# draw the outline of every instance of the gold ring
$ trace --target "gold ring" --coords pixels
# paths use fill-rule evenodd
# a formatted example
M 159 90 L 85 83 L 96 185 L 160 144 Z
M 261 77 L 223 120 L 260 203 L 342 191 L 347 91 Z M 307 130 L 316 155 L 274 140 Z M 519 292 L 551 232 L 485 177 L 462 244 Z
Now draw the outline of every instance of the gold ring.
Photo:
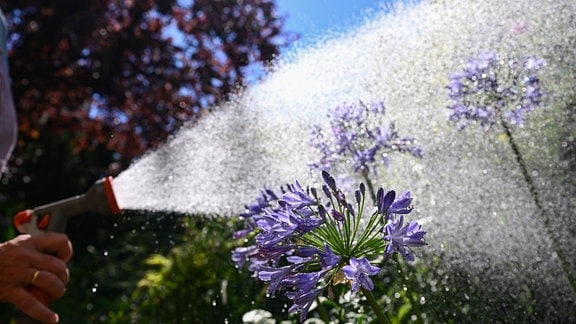
M 35 284 L 35 280 L 36 281 L 38 276 L 40 272 L 41 271 L 37 270 L 36 271 L 33 276 L 31 282 L 31 284 Z

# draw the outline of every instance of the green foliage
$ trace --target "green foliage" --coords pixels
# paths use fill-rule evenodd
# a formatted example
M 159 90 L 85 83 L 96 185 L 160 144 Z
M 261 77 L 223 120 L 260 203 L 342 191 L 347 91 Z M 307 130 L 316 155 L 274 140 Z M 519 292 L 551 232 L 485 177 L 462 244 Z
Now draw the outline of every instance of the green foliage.
M 243 314 L 254 308 L 264 308 L 278 314 L 283 314 L 283 300 L 266 298 L 263 284 L 251 277 L 249 272 L 236 269 L 230 258 L 234 242 L 231 238 L 235 221 L 229 218 L 207 218 L 191 216 L 183 219 L 187 229 L 185 242 L 175 246 L 166 254 L 152 254 L 146 260 L 146 271 L 138 282 L 129 300 L 122 304 L 121 309 L 109 312 L 108 323 L 124 323 L 128 322 L 145 323 L 161 322 L 168 323 L 223 323 L 227 321 L 234 323 L 240 322 Z
M 182 222 L 184 215 L 174 214 L 146 213 L 130 211 L 125 211 L 121 216 L 84 215 L 70 219 L 68 226 L 69 237 L 74 243 L 74 255 L 70 263 L 71 279 L 64 297 L 50 305 L 61 314 L 61 323 L 109 323 L 108 313 L 119 309 L 126 304 L 131 292 L 145 272 L 144 261 L 152 254 L 167 254 L 174 245 L 184 242 L 187 231 Z M 92 228 L 91 232 L 79 232 L 77 228 Z

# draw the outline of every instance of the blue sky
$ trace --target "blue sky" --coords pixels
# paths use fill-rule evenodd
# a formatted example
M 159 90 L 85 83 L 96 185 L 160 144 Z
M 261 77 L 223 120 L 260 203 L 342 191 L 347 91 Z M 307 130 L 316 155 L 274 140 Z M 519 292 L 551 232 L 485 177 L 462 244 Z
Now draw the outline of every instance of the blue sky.
M 388 4 L 396 0 L 276 0 L 277 8 L 280 14 L 287 17 L 284 29 L 286 31 L 295 32 L 301 35 L 300 43 L 305 46 L 314 43 L 316 39 L 320 38 L 324 35 L 329 35 L 333 32 L 342 32 L 363 24 L 366 19 L 373 16 Z

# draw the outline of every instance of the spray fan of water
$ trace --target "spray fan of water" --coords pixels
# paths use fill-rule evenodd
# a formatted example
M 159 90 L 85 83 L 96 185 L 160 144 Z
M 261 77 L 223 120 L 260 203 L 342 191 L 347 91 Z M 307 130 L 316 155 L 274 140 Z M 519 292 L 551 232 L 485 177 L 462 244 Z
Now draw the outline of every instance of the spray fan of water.
M 574 118 L 576 98 L 576 2 L 569 0 L 522 0 L 508 1 L 440 0 L 419 3 L 373 19 L 360 28 L 305 50 L 283 63 L 263 82 L 246 90 L 233 101 L 224 105 L 196 125 L 183 129 L 159 149 L 146 155 L 114 180 L 120 207 L 197 214 L 235 215 L 242 211 L 245 204 L 253 201 L 263 187 L 276 188 L 297 179 L 304 184 L 315 185 L 318 177 L 310 176 L 307 164 L 320 156 L 308 146 L 308 125 L 325 123 L 326 111 L 344 102 L 384 100 L 388 118 L 395 121 L 399 131 L 415 137 L 424 148 L 426 156 L 421 160 L 405 157 L 393 157 L 389 172 L 382 172 L 378 184 L 386 188 L 412 191 L 417 214 L 426 222 L 430 255 L 441 255 L 447 271 L 464 274 L 471 283 L 489 278 L 494 290 L 531 300 L 540 298 L 548 313 L 540 315 L 547 319 L 576 320 L 576 304 L 567 279 L 560 266 L 537 210 L 509 146 L 499 135 L 471 129 L 459 133 L 447 120 L 447 92 L 445 88 L 450 72 L 460 68 L 465 59 L 487 50 L 523 57 L 529 55 L 546 58 L 547 65 L 541 77 L 547 88 L 547 95 L 541 109 L 530 116 L 523 127 L 515 129 L 515 135 L 547 210 L 554 216 L 551 226 L 568 261 L 569 271 L 576 273 L 575 224 L 572 213 L 575 207 L 574 154 L 568 154 L 576 133 Z

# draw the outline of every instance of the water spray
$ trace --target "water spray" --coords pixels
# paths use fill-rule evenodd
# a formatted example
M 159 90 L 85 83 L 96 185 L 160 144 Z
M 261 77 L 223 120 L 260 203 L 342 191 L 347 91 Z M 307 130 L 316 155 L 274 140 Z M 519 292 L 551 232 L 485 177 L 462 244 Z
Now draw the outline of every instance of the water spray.
M 112 177 L 106 177 L 93 184 L 85 194 L 79 195 L 37 207 L 33 209 L 24 210 L 17 213 L 14 218 L 14 224 L 17 230 L 22 234 L 36 235 L 47 232 L 57 232 L 61 233 L 65 232 L 68 219 L 75 216 L 87 213 L 95 213 L 103 215 L 111 215 L 118 214 L 122 211 L 118 206 L 112 185 Z M 49 299 L 45 292 L 35 287 L 30 287 L 29 290 L 35 297 L 45 305 L 48 305 Z M 16 323 L 22 324 L 27 323 L 38 323 L 38 322 L 24 315 L 19 314 L 16 319 Z

